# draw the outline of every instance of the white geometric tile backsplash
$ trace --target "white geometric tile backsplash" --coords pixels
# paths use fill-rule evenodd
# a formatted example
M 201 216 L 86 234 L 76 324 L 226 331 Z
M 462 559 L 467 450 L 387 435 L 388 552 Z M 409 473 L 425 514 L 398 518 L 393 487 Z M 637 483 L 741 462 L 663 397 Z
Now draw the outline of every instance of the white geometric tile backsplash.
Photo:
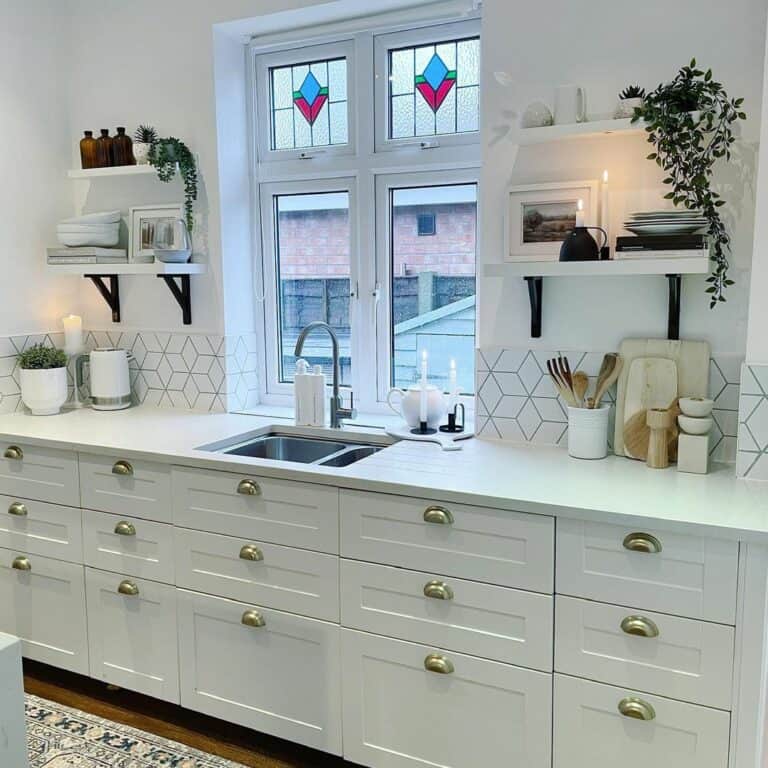
M 742 369 L 741 389 L 739 397 L 737 475 L 752 480 L 768 481 L 768 365 L 745 364 Z
M 603 358 L 603 353 L 571 351 L 553 351 L 494 347 L 478 349 L 476 369 L 476 429 L 479 436 L 490 439 L 563 446 L 567 444 L 567 405 L 558 395 L 546 371 L 546 360 L 560 354 L 568 357 L 572 370 L 583 369 L 589 376 L 592 390 Z M 710 362 L 710 396 L 715 400 L 714 421 L 710 452 L 715 461 L 735 462 L 738 415 L 740 357 L 715 357 Z M 615 393 L 611 391 L 606 398 L 613 404 Z M 613 434 L 612 424 L 609 428 L 609 437 Z

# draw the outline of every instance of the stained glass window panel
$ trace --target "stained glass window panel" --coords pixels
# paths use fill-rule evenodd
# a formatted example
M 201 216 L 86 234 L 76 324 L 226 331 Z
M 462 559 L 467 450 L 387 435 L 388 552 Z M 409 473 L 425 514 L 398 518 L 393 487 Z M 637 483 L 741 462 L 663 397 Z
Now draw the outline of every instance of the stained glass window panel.
M 465 39 L 393 50 L 389 50 L 389 139 L 462 133 L 479 130 L 479 37 Z
M 270 72 L 272 141 L 272 150 L 286 150 L 336 145 L 348 143 L 347 77 L 347 58 L 333 59 L 272 68 Z

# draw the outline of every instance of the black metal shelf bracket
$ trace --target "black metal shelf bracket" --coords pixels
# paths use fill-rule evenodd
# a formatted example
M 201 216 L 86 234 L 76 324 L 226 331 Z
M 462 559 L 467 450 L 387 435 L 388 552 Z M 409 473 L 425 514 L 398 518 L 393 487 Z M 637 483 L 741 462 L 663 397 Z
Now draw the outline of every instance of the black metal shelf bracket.
M 176 275 L 170 275 L 162 274 L 156 276 L 163 279 L 182 310 L 183 325 L 190 325 L 192 321 L 191 316 L 191 298 L 190 277 L 188 274 Z M 176 282 L 177 277 L 181 280 L 180 287 Z
M 118 275 L 86 274 L 85 277 L 89 278 L 93 283 L 110 308 L 112 313 L 112 321 L 116 323 L 120 323 L 120 300 Z M 109 281 L 109 288 L 104 281 L 106 277 Z
M 539 276 L 527 276 L 524 278 L 527 283 L 530 303 L 531 325 L 531 338 L 541 338 L 542 318 L 543 282 L 543 277 Z
M 682 278 L 681 274 L 667 274 L 669 292 L 668 309 L 668 340 L 679 340 L 680 334 L 681 293 L 682 289 Z

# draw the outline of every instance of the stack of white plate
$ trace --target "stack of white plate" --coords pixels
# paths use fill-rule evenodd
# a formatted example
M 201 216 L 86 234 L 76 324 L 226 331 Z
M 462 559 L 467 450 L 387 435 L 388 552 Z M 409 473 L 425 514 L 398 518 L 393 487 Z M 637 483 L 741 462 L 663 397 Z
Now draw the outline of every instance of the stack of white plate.
M 109 247 L 117 245 L 119 238 L 119 231 L 121 215 L 119 210 L 89 214 L 64 220 L 57 225 L 57 234 L 60 244 L 69 247 L 77 247 L 92 246 Z
M 637 235 L 665 235 L 692 234 L 707 226 L 707 220 L 700 211 L 682 210 L 660 210 L 658 211 L 636 212 L 631 214 L 629 218 L 624 224 L 625 229 Z

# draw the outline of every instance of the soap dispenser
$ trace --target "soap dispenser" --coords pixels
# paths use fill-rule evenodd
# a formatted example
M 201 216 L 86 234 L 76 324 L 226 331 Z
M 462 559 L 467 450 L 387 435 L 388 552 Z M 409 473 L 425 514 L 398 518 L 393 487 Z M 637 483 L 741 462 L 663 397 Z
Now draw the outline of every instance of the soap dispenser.
M 294 380 L 295 422 L 296 426 L 313 426 L 315 420 L 314 387 L 314 377 L 310 372 L 310 367 L 307 361 L 303 359 L 296 361 Z

